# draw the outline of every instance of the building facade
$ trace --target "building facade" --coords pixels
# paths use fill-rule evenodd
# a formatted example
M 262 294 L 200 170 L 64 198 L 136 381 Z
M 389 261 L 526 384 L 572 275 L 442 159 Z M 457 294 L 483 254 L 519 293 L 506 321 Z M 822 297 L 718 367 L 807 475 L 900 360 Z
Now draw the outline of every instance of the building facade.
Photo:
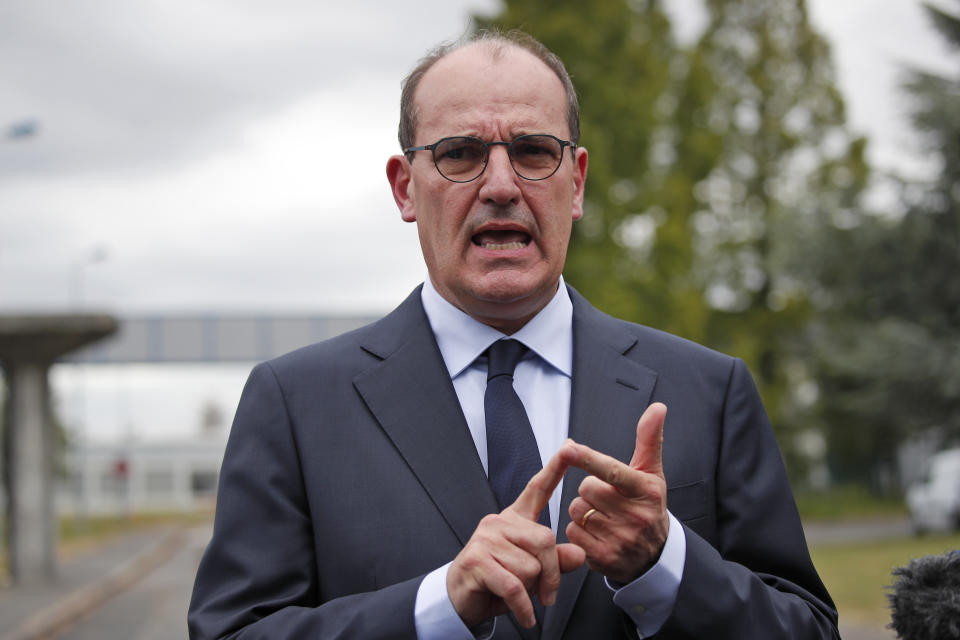
M 127 442 L 106 444 L 94 443 L 72 447 L 64 456 L 64 472 L 56 495 L 58 512 L 62 515 L 108 516 L 136 513 L 183 512 L 212 510 L 215 502 L 219 472 L 225 446 L 225 436 L 210 435 L 188 440 Z

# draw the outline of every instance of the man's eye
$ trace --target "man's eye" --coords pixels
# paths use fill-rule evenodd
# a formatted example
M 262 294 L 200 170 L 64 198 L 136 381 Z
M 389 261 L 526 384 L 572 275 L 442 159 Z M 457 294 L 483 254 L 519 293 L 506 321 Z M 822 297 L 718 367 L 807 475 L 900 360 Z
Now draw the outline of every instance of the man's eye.
M 524 142 L 515 144 L 514 151 L 515 156 L 524 157 L 550 156 L 552 157 L 556 155 L 555 151 L 550 145 L 533 142 Z
M 438 160 L 457 161 L 472 161 L 482 159 L 482 146 L 468 143 L 457 144 L 445 145 L 438 150 Z
M 467 150 L 461 146 L 459 147 L 454 147 L 445 149 L 443 154 L 443 158 L 448 159 L 461 159 L 467 154 Z
M 528 143 L 522 143 L 524 144 L 519 144 L 515 150 L 518 153 L 528 155 L 535 155 L 545 153 L 546 149 L 539 145 Z

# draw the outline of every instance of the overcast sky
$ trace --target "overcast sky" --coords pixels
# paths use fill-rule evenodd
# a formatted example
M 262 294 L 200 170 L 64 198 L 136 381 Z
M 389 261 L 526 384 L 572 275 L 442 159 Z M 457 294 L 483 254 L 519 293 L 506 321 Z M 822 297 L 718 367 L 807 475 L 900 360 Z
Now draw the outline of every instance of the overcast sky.
M 429 0 L 425 1 L 207 0 L 186 3 L 163 0 L 34 0 L 0 3 L 0 131 L 28 119 L 37 122 L 36 134 L 22 139 L 0 139 L 0 312 L 24 310 L 104 309 L 119 313 L 195 311 L 298 312 L 383 312 L 395 306 L 425 275 L 413 226 L 401 222 L 384 177 L 385 159 L 397 150 L 396 131 L 400 80 L 427 49 L 466 30 L 469 11 L 494 12 L 496 0 Z M 871 137 L 871 156 L 880 166 L 914 170 L 922 160 L 906 125 L 907 102 L 895 84 L 904 63 L 950 70 L 943 45 L 928 25 L 917 0 L 811 0 L 813 22 L 831 41 L 853 128 Z M 675 13 L 681 38 L 693 38 L 701 24 L 698 0 L 664 2 Z

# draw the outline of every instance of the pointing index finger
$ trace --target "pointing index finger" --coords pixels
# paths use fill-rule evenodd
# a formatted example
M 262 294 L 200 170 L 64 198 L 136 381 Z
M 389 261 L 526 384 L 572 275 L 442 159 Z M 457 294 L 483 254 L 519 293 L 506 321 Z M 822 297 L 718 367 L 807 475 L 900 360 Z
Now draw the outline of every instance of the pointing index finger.
M 514 503 L 508 508 L 530 520 L 536 521 L 543 509 L 548 503 L 551 496 L 563 477 L 569 465 L 560 453 L 569 445 L 565 444 L 558 452 L 554 454 L 543 468 L 532 477 Z
M 594 450 L 584 445 L 572 443 L 572 446 L 562 448 L 565 466 L 572 466 L 581 469 L 613 486 L 623 495 L 635 497 L 644 494 L 643 485 L 638 483 L 638 471 L 617 459 Z

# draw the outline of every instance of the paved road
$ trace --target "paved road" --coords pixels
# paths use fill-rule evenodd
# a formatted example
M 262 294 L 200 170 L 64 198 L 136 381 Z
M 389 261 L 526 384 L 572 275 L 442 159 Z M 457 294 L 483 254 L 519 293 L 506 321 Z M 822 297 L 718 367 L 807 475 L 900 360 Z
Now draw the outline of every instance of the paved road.
M 839 523 L 827 523 L 805 524 L 804 530 L 809 545 L 832 544 L 841 544 L 907 537 L 912 533 L 909 520 L 905 518 L 882 518 L 880 519 Z M 857 626 L 844 623 L 842 611 L 840 628 L 842 640 L 894 640 L 896 636 L 895 632 L 880 625 L 873 627 Z
M 841 638 L 844 640 L 896 640 L 896 633 L 890 629 L 882 628 L 869 628 L 847 625 L 841 622 L 840 627 Z
M 181 546 L 180 541 L 186 538 L 181 531 L 174 529 L 133 530 L 94 547 L 85 549 L 61 560 L 56 581 L 16 586 L 4 585 L 0 590 L 0 640 L 19 640 L 51 637 L 54 632 L 73 622 L 78 615 L 100 605 L 112 595 L 131 584 L 137 578 L 164 561 Z
M 0 586 L 0 640 L 46 640 L 50 638 L 95 638 L 102 640 L 182 640 L 186 637 L 185 614 L 199 557 L 210 536 L 210 525 L 193 529 L 169 528 L 133 531 L 61 560 L 57 582 L 16 587 Z
M 912 535 L 912 531 L 909 519 L 905 518 L 880 518 L 838 523 L 824 523 L 804 524 L 804 531 L 809 545 L 830 544 L 837 544 L 872 541 L 908 537 Z
M 188 530 L 179 549 L 165 562 L 70 628 L 56 637 L 60 640 L 108 640 L 120 638 L 142 640 L 183 640 L 187 637 L 186 614 L 192 588 L 193 579 L 202 553 L 211 535 L 209 526 Z

